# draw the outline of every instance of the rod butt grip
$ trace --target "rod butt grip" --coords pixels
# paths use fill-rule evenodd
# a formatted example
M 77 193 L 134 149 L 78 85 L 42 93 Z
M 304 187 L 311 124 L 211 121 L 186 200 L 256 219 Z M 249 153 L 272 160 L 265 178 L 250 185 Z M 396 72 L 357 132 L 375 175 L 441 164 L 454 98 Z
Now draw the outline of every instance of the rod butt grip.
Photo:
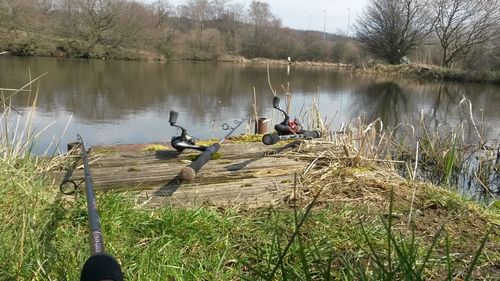
M 216 143 L 206 148 L 206 150 L 201 153 L 192 163 L 185 167 L 181 170 L 181 176 L 183 180 L 193 180 L 196 175 L 201 168 L 211 159 L 212 155 L 218 151 L 220 147 L 220 143 Z
M 265 134 L 262 139 L 262 142 L 266 145 L 271 145 L 276 143 L 280 140 L 279 135 L 275 134 Z
M 195 177 L 196 173 L 192 167 L 187 166 L 183 168 L 182 167 L 181 173 L 181 177 L 183 180 L 192 181 Z
M 320 138 L 321 136 L 321 132 L 318 130 L 315 130 L 311 131 L 304 131 L 303 134 L 305 138 Z
M 108 280 L 119 281 L 123 281 L 123 275 L 119 264 L 114 257 L 104 252 L 95 254 L 88 258 L 83 267 L 81 273 L 80 277 L 80 281 Z

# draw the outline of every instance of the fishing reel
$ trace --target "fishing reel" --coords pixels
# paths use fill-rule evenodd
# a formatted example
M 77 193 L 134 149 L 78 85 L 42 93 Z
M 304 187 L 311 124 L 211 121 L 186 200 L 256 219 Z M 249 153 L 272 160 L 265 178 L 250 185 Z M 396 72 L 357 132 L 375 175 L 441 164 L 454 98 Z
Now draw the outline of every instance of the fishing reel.
M 278 135 L 280 135 L 301 134 L 303 131 L 302 126 L 299 121 L 300 120 L 296 119 L 290 120 L 288 113 L 280 108 L 280 98 L 276 96 L 273 99 L 273 108 L 277 109 L 277 110 L 282 112 L 284 116 L 284 120 L 280 123 L 275 125 L 275 129 L 278 133 Z
M 186 129 L 181 126 L 177 125 L 176 124 L 177 119 L 178 115 L 178 112 L 174 111 L 170 111 L 169 121 L 170 125 L 179 128 L 181 131 L 181 135 L 172 137 L 171 142 L 171 146 L 177 150 L 177 151 L 181 152 L 186 149 L 193 149 L 201 151 L 204 151 L 208 148 L 205 146 L 200 146 L 195 144 L 195 138 L 188 134 Z
M 274 129 L 275 129 L 277 133 L 265 134 L 262 139 L 262 142 L 267 145 L 271 145 L 276 143 L 281 140 L 292 139 L 320 138 L 321 134 L 318 130 L 308 131 L 304 130 L 301 124 L 297 118 L 291 120 L 287 112 L 280 108 L 280 98 L 276 96 L 273 99 L 273 107 L 284 114 L 284 120 L 280 123 L 275 125 Z

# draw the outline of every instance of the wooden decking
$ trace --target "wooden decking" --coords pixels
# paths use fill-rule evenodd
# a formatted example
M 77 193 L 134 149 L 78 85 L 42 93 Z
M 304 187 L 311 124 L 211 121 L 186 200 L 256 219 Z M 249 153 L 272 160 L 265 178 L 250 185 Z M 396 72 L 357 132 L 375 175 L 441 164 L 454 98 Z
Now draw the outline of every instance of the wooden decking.
M 279 146 L 266 146 L 262 143 L 224 144 L 220 148 L 221 158 L 210 161 L 202 168 L 193 181 L 183 181 L 179 176 L 179 171 L 191 161 L 200 152 L 194 151 L 187 151 L 179 153 L 172 149 L 156 151 L 143 150 L 147 145 L 121 145 L 91 149 L 90 160 L 94 183 L 97 192 L 110 189 L 131 190 L 136 196 L 138 204 L 147 204 L 151 206 L 177 205 L 190 206 L 195 206 L 203 204 L 215 204 L 238 203 L 253 205 L 257 205 L 281 199 L 285 190 L 292 190 L 295 172 L 300 171 L 307 165 L 306 161 L 286 157 L 285 152 L 298 148 L 301 142 L 296 142 Z M 82 168 L 75 170 L 69 178 L 77 182 L 84 178 Z M 60 182 L 68 175 L 67 171 L 55 172 L 55 180 Z

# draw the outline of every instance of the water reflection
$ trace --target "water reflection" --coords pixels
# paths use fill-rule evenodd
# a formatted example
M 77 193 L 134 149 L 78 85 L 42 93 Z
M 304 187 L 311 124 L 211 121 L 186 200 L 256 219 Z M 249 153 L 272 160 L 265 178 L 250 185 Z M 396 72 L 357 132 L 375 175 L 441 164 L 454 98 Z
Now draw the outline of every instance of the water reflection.
M 197 136 L 205 138 L 222 134 L 217 124 L 252 113 L 253 91 L 255 86 L 259 115 L 269 117 L 272 113 L 272 96 L 268 81 L 266 67 L 232 64 L 184 62 L 171 62 L 165 63 L 37 58 L 0 57 L 0 87 L 11 88 L 21 87 L 28 81 L 29 73 L 34 76 L 48 72 L 40 83 L 35 122 L 38 129 L 55 120 L 56 124 L 50 127 L 40 141 L 40 146 L 46 146 L 53 137 L 59 137 L 71 115 L 72 119 L 63 143 L 72 141 L 78 131 L 91 144 L 132 143 L 167 140 L 177 132 L 168 125 L 168 113 L 172 108 L 180 112 L 179 121 Z M 434 122 L 434 126 L 441 124 L 455 125 L 464 120 L 468 120 L 468 113 L 458 109 L 457 105 L 465 94 L 474 106 L 474 116 L 479 124 L 481 119 L 486 137 L 498 138 L 500 92 L 497 86 L 477 84 L 432 83 L 412 82 L 353 75 L 319 67 L 307 69 L 292 66 L 288 75 L 286 66 L 271 66 L 269 70 L 272 87 L 280 93 L 288 86 L 293 94 L 292 113 L 297 114 L 314 98 L 318 98 L 320 110 L 333 120 L 334 128 L 362 114 L 370 121 L 380 116 L 385 125 L 394 126 L 400 123 L 413 123 L 419 121 L 421 111 Z M 14 98 L 13 106 L 24 111 L 28 102 L 28 93 L 21 93 Z
M 408 107 L 409 93 L 397 83 L 392 81 L 384 81 L 382 82 L 375 82 L 372 84 L 366 85 L 363 87 L 358 87 L 354 93 L 357 96 L 360 103 L 358 103 L 359 110 L 365 110 L 367 120 L 373 120 L 379 117 L 383 123 L 391 127 L 395 126 L 401 122 L 401 116 L 408 114 Z

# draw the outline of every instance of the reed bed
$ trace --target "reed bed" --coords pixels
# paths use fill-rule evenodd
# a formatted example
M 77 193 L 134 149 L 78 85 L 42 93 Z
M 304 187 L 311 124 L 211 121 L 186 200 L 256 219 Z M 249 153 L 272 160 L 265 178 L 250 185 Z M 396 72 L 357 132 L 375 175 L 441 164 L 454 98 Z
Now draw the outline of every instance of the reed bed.
M 382 75 L 386 77 L 389 75 L 396 77 L 403 77 L 430 80 L 467 82 L 480 83 L 491 83 L 496 84 L 500 83 L 500 71 L 467 71 L 454 68 L 447 68 L 433 65 L 421 64 L 409 64 L 391 65 L 376 63 L 369 65 L 365 65 L 348 68 L 348 70 L 353 72 L 374 75 Z
M 437 185 L 446 186 L 454 189 L 465 195 L 487 203 L 497 200 L 500 193 L 500 140 L 484 140 L 480 129 L 473 117 L 472 106 L 470 101 L 465 96 L 457 106 L 457 110 L 461 110 L 466 118 L 454 127 L 438 126 L 431 127 L 427 118 L 422 112 L 419 124 L 401 124 L 393 128 L 386 128 L 380 118 L 369 123 L 359 117 L 345 130 L 345 134 L 337 135 L 336 141 L 343 146 L 347 156 L 353 157 L 359 160 L 366 159 L 387 163 L 389 167 L 396 169 L 400 174 L 409 179 L 427 181 Z
M 329 118 L 323 117 L 319 110 L 317 98 L 313 100 L 309 106 L 303 105 L 298 115 L 301 123 L 306 130 L 319 130 L 323 138 L 332 141 L 343 148 L 346 157 L 350 157 L 355 161 L 366 159 L 386 163 L 388 167 L 397 170 L 401 176 L 414 180 L 428 181 L 434 184 L 450 187 L 469 197 L 488 203 L 494 203 L 500 196 L 500 134 L 497 140 L 485 140 L 482 135 L 482 127 L 474 118 L 473 106 L 470 100 L 464 96 L 456 107 L 463 117 L 458 124 L 453 127 L 441 125 L 437 126 L 430 126 L 432 120 L 421 112 L 420 121 L 415 124 L 400 124 L 392 128 L 386 127 L 380 119 L 368 121 L 359 116 L 348 125 L 344 125 L 337 131 L 332 130 L 333 117 Z M 281 85 L 282 93 L 278 94 L 268 78 L 269 87 L 272 95 L 285 97 L 285 103 L 289 111 L 293 96 L 288 86 Z M 272 121 L 273 125 L 277 120 L 273 110 Z M 254 100 L 254 108 L 256 113 L 256 104 Z

